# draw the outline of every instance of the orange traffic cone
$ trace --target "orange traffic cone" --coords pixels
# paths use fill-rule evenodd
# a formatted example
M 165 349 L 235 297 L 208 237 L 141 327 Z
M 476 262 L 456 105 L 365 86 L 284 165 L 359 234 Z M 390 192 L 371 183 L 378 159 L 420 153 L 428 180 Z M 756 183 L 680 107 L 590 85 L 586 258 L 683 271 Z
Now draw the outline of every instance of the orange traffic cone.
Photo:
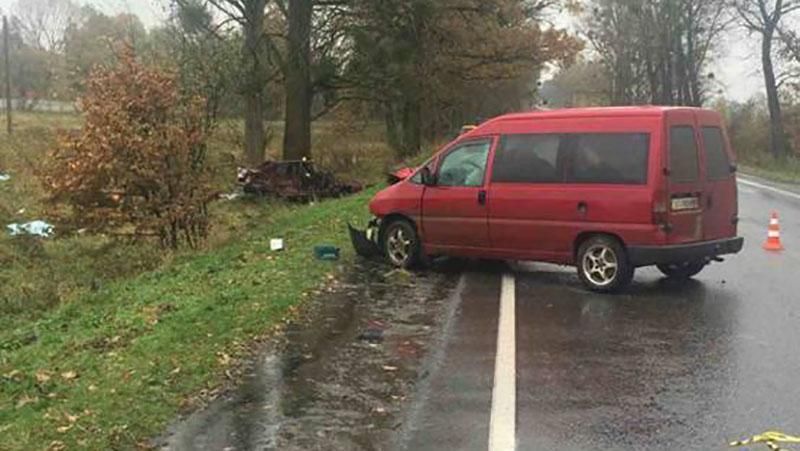
M 764 249 L 770 251 L 780 251 L 785 250 L 783 246 L 780 239 L 780 228 L 778 216 L 777 212 L 773 212 L 770 221 L 768 232 L 768 237 L 766 241 L 763 246 Z

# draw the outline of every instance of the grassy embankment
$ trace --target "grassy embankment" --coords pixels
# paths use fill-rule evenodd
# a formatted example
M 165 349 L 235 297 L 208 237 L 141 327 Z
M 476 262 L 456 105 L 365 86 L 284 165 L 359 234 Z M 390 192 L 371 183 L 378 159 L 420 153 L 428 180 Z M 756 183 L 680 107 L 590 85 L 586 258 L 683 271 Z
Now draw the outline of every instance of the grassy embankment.
M 777 182 L 795 184 L 800 184 L 800 159 L 796 158 L 786 158 L 782 163 L 771 158 L 765 158 L 761 161 L 755 161 L 747 160 L 742 162 L 740 166 L 741 172 L 746 175 L 752 175 Z
M 128 449 L 161 430 L 180 410 L 191 406 L 197 395 L 220 385 L 236 358 L 247 353 L 247 343 L 276 327 L 306 295 L 353 258 L 344 228 L 347 221 L 362 222 L 367 216 L 365 205 L 371 191 L 350 198 L 324 202 L 311 206 L 290 206 L 252 200 L 221 202 L 214 206 L 212 236 L 204 249 L 166 254 L 148 243 L 123 243 L 99 236 L 75 236 L 46 240 L 14 238 L 0 232 L 0 449 Z M 78 117 L 37 116 L 19 118 L 14 138 L 0 134 L 0 169 L 10 172 L 12 180 L 0 183 L 0 224 L 47 217 L 47 205 L 34 174 L 58 127 L 73 127 L 79 124 Z M 348 134 L 322 126 L 316 131 L 315 141 L 322 160 L 341 172 L 378 174 L 388 159 L 374 136 L 362 130 Z M 230 189 L 235 172 L 233 131 L 222 127 L 212 141 L 212 163 L 219 171 L 219 189 Z M 321 242 L 343 247 L 343 261 L 338 265 L 314 260 L 311 247 Z M 286 239 L 287 251 L 275 253 L 268 250 L 271 236 Z

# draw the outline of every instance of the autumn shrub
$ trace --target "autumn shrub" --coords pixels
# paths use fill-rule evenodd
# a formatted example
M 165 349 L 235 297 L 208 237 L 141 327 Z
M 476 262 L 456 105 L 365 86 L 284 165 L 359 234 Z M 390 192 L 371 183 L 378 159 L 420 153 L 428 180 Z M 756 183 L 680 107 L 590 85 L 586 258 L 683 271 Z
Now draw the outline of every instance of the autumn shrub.
M 770 159 L 769 148 L 770 139 L 769 132 L 769 116 L 765 102 L 760 99 L 753 99 L 744 103 L 732 103 L 723 109 L 726 118 L 728 131 L 731 143 L 737 154 L 739 161 L 755 165 L 759 165 Z
M 123 53 L 115 67 L 108 69 L 95 69 L 87 81 L 86 94 L 79 103 L 86 120 L 79 131 L 61 134 L 57 147 L 48 155 L 43 172 L 45 188 L 53 201 L 67 206 L 64 216 L 69 223 L 88 232 L 137 237 L 156 237 L 162 246 L 174 248 L 182 244 L 194 246 L 206 236 L 209 225 L 207 209 L 211 191 L 205 158 L 206 140 L 201 99 L 183 97 L 175 73 L 140 64 L 129 50 Z

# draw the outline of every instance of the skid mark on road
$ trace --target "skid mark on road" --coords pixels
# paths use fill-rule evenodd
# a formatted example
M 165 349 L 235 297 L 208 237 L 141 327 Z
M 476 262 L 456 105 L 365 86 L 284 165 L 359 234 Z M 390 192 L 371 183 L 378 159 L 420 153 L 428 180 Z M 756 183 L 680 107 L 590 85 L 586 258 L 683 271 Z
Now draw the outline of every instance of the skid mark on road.
M 510 451 L 515 449 L 516 403 L 516 361 L 515 350 L 516 346 L 515 321 L 515 280 L 513 275 L 505 274 L 502 279 L 502 283 L 498 327 L 497 349 L 495 359 L 495 366 L 490 423 L 489 451 Z

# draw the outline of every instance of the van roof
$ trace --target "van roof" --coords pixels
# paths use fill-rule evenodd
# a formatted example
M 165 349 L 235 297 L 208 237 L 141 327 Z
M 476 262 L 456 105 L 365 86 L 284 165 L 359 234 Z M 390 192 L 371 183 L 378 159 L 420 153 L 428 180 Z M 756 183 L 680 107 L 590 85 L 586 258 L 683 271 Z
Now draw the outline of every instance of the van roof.
M 573 108 L 568 108 L 549 110 L 540 110 L 527 112 L 506 114 L 493 119 L 492 121 L 499 120 L 513 120 L 546 118 L 579 117 L 611 117 L 634 116 L 662 116 L 666 111 L 683 110 L 700 110 L 700 108 L 667 106 L 651 106 L 646 106 L 595 107 Z
M 534 120 L 541 119 L 586 118 L 631 117 L 660 117 L 669 111 L 708 111 L 701 108 L 677 106 L 648 106 L 595 107 L 568 108 L 549 110 L 540 110 L 525 112 L 505 114 L 488 120 L 469 132 L 464 133 L 463 137 L 477 136 L 490 131 L 495 126 L 502 122 Z

